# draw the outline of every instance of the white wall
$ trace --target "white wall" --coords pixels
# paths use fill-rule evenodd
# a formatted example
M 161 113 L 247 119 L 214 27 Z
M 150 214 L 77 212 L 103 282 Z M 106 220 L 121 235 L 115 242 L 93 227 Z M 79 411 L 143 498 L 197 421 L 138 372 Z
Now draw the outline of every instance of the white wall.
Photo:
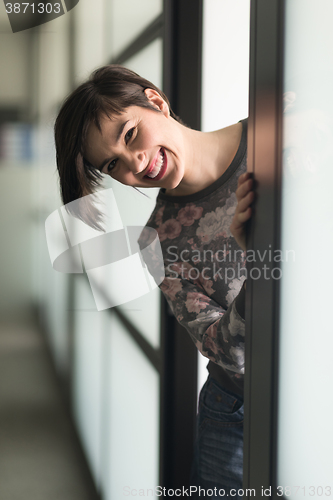
M 248 116 L 249 51 L 250 0 L 204 0 L 203 27 L 203 58 L 202 81 L 202 131 L 208 131 L 215 130 L 232 124 Z
M 24 32 L 13 34 L 11 28 L 4 3 L 0 2 L 0 31 L 1 35 L 0 52 L 0 65 L 1 69 L 0 90 L 0 106 L 26 105 L 28 100 L 29 94 L 28 69 L 29 59 L 29 48 L 30 33 Z
M 30 170 L 12 166 L 8 167 L 3 166 L 0 170 L 0 225 L 1 229 L 0 246 L 1 263 L 0 268 L 0 280 L 1 284 L 0 295 L 0 315 L 2 319 L 10 317 L 18 317 L 26 315 L 31 298 L 31 222 L 32 210 L 31 201 L 32 197 L 31 174 Z
M 29 46 L 29 36 L 25 32 L 16 34 L 10 33 L 1 33 L 0 54 L 1 79 L 0 82 L 0 105 L 5 106 L 16 105 L 27 106 L 29 86 L 28 81 Z
M 0 159 L 0 225 L 1 229 L 0 248 L 0 280 L 1 284 L 0 297 L 0 319 L 7 319 L 24 317 L 27 313 L 31 299 L 31 218 L 32 206 L 31 165 L 18 162 L 10 162 Z M 13 35 L 5 9 L 5 5 L 1 1 L 0 8 L 0 30 L 1 34 L 0 55 L 1 78 L 0 83 L 0 107 L 4 108 L 9 107 L 19 108 L 23 110 L 27 109 L 29 101 L 29 61 L 30 35 L 24 32 Z

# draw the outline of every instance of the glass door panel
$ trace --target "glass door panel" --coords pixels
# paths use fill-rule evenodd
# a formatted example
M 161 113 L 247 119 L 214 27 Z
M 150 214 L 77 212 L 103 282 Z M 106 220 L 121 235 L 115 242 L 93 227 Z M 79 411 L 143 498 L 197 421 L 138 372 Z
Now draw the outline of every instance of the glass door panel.
M 157 497 L 151 492 L 147 493 L 147 489 L 152 489 L 155 493 L 155 488 L 158 483 L 159 455 L 159 375 L 133 340 L 115 314 L 108 318 L 107 351 L 106 390 L 104 395 L 107 406 L 105 410 L 104 419 L 106 432 L 103 441 L 103 485 L 105 500 L 111 500 L 125 496 L 139 496 L 139 490 L 144 489 L 145 495 L 152 499 Z
M 331 189 L 333 182 L 333 155 L 332 150 L 333 128 L 333 101 L 332 97 L 333 79 L 333 35 L 331 21 L 333 14 L 333 5 L 331 1 L 289 0 L 286 5 L 284 89 L 282 209 L 282 271 L 280 301 L 280 345 L 278 415 L 278 467 L 277 484 L 291 488 L 286 494 L 292 500 L 300 498 L 295 485 L 300 486 L 302 498 L 309 499 L 329 494 L 329 487 L 333 486 L 333 457 L 332 452 L 333 432 L 330 420 L 333 404 L 330 395 L 333 379 L 331 364 L 333 345 L 332 325 L 330 315 L 332 304 L 331 286 L 333 275 L 329 252 L 333 245 L 333 200 Z

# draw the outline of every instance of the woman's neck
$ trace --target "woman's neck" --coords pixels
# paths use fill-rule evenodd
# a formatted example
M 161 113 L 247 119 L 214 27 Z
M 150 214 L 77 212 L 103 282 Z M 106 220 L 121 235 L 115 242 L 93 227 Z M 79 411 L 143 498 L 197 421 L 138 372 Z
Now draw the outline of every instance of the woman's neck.
M 220 177 L 226 171 L 233 159 L 238 149 L 240 143 L 242 132 L 242 123 L 237 123 L 228 127 L 212 132 L 203 132 L 194 130 L 187 128 L 183 130 L 185 142 L 187 144 L 185 172 L 181 182 L 176 188 L 166 191 L 166 194 L 174 196 L 182 196 L 192 194 L 201 190 L 210 185 Z

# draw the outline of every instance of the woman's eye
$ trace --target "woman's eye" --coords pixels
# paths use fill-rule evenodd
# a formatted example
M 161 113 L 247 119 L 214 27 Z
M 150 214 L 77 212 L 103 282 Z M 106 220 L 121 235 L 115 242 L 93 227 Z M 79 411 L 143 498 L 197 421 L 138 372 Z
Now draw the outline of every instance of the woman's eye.
M 133 128 L 129 129 L 125 136 L 125 138 L 126 144 L 127 144 L 129 140 L 130 140 L 133 135 L 135 128 L 134 126 Z
M 107 173 L 108 173 L 115 167 L 117 160 L 118 159 L 115 159 L 113 160 L 108 164 L 107 169 Z

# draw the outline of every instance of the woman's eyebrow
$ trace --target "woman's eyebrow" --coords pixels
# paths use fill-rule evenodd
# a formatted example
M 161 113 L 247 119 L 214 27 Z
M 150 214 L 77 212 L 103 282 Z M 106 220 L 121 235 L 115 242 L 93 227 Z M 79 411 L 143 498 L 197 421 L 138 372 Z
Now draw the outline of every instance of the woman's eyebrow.
M 121 136 L 124 129 L 124 128 L 129 121 L 130 120 L 127 120 L 121 124 L 118 130 L 118 133 L 116 139 L 116 144 L 119 141 Z M 106 164 L 112 160 L 112 158 L 108 158 L 104 160 L 102 164 L 98 167 L 96 168 L 100 171 L 102 171 L 102 170 Z
M 116 140 L 116 142 L 117 144 L 122 134 L 124 128 L 129 121 L 128 119 L 127 121 L 123 122 L 120 126 L 118 132 Z

